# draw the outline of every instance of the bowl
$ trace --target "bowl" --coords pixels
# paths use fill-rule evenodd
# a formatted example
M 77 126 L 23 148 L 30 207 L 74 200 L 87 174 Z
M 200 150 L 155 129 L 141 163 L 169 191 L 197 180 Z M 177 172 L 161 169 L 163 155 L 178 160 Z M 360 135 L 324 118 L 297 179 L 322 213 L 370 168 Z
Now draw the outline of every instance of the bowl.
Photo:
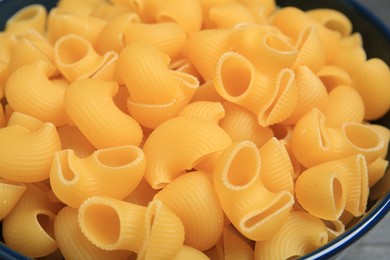
M 308 10 L 321 7 L 335 9 L 340 11 L 349 17 L 353 25 L 353 30 L 361 33 L 367 58 L 372 58 L 376 57 L 380 58 L 390 65 L 390 28 L 385 25 L 377 16 L 355 0 L 318 0 L 314 1 L 308 0 L 280 0 L 276 3 L 281 7 L 288 6 L 295 6 L 303 10 Z M 388 213 L 390 209 L 390 170 L 389 167 L 381 181 L 371 188 L 367 211 L 363 216 L 351 222 L 344 233 L 325 245 L 298 259 L 337 259 L 354 245 L 380 222 Z M 49 0 L 4 0 L 0 0 L 0 31 L 4 28 L 5 22 L 11 15 L 23 7 L 30 4 L 39 3 L 44 5 L 49 10 L 55 6 L 57 1 Z M 7 247 L 4 243 L 0 242 L 0 259 L 30 259 Z M 390 112 L 383 117 L 372 122 L 390 128 Z M 390 159 L 389 153 L 386 160 Z M 1 233 L 0 240 L 2 240 Z

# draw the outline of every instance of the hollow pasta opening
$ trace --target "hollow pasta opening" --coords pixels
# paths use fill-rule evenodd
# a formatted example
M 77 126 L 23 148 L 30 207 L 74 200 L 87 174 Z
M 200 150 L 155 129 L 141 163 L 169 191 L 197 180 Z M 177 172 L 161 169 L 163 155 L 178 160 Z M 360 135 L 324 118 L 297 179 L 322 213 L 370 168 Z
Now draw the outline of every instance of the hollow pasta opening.
M 278 52 L 291 52 L 295 51 L 294 47 L 289 44 L 285 41 L 276 35 L 270 34 L 263 38 L 267 47 L 269 47 L 269 48 L 277 51 Z
M 122 166 L 127 165 L 135 161 L 140 155 L 138 151 L 127 147 L 124 147 L 120 149 L 118 148 L 114 149 L 100 150 L 100 151 L 97 155 L 98 161 L 108 167 L 118 167 Z
M 338 212 L 341 208 L 343 199 L 342 201 L 343 196 L 342 191 L 342 186 L 339 180 L 335 178 L 334 178 L 332 183 L 332 187 L 334 202 L 335 207 Z
M 98 204 L 93 204 L 88 206 L 85 210 L 84 215 L 84 221 L 85 228 L 89 234 L 89 236 L 94 238 L 99 244 L 113 244 L 117 242 L 120 236 L 121 225 L 119 216 L 115 209 L 108 205 Z
M 234 154 L 227 171 L 227 179 L 229 183 L 233 186 L 240 187 L 247 185 L 253 181 L 258 175 L 258 167 L 259 161 L 258 154 L 253 151 L 254 147 L 242 147 L 242 148 Z
M 250 86 L 252 78 L 252 73 L 247 64 L 239 57 L 229 56 L 224 59 L 221 68 L 221 77 L 223 86 L 228 95 L 232 97 L 237 97 L 243 95 L 247 91 Z
M 54 219 L 50 216 L 46 214 L 42 213 L 40 213 L 36 215 L 36 218 L 39 224 L 48 235 L 53 239 L 55 239 L 54 230 Z
M 11 21 L 16 22 L 21 21 L 25 21 L 32 20 L 39 15 L 40 10 L 38 8 L 30 7 L 31 8 L 26 8 L 18 13 L 12 18 L 11 17 Z
M 89 49 L 88 45 L 82 42 L 78 38 L 68 37 L 62 41 L 58 49 L 58 51 L 61 62 L 67 65 L 73 64 L 79 61 L 88 55 Z
M 60 152 L 59 154 L 58 152 L 58 157 L 59 163 L 58 167 L 60 167 L 61 168 L 57 170 L 58 174 L 62 175 L 62 176 L 65 181 L 70 181 L 68 182 L 75 180 L 76 177 L 73 171 L 70 169 L 68 161 L 68 156 L 69 156 L 67 152 Z
M 333 31 L 339 32 L 342 35 L 346 35 L 348 34 L 348 30 L 340 21 L 336 20 L 330 20 L 332 19 L 328 20 L 324 23 L 324 27 L 325 27 Z
M 370 128 L 366 127 L 356 124 L 350 124 L 345 126 L 344 131 L 345 134 L 348 140 L 355 146 L 359 149 L 370 149 L 376 147 L 381 144 L 380 143 L 380 139 L 378 135 L 372 130 Z

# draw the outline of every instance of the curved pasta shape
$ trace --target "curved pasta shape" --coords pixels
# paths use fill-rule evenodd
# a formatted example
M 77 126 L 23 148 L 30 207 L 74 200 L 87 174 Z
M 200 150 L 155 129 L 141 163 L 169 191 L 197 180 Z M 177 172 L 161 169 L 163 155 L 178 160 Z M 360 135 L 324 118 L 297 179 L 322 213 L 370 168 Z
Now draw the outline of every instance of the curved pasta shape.
M 308 168 L 317 164 L 329 161 L 340 159 L 349 156 L 361 153 L 365 156 L 368 163 L 370 163 L 380 156 L 385 149 L 384 138 L 369 127 L 359 123 L 347 122 L 340 127 L 330 127 L 326 126 L 326 119 L 323 114 L 318 109 L 314 108 L 300 119 L 295 126 L 292 137 L 291 142 L 293 154 L 302 165 Z M 310 150 L 310 154 L 306 152 Z
M 385 175 L 387 167 L 388 167 L 389 163 L 390 162 L 386 160 L 381 158 L 378 158 L 373 162 L 368 165 L 368 180 L 370 189 L 372 187 Z
M 98 5 L 100 1 L 98 0 L 89 0 L 85 1 L 71 0 L 61 0 L 57 3 L 57 7 L 61 10 L 74 14 L 78 14 L 87 16 L 91 14 L 94 8 Z
M 299 51 L 297 57 L 293 66 L 293 70 L 301 66 L 307 66 L 315 73 L 324 65 L 325 59 L 325 53 L 324 48 L 319 35 L 318 30 L 316 26 L 304 27 L 298 37 L 296 44 L 296 47 Z
M 174 260 L 186 259 L 201 260 L 205 260 L 209 259 L 204 253 L 192 247 L 184 245 L 173 259 Z
M 216 124 L 218 124 L 220 120 L 224 118 L 225 114 L 225 110 L 223 106 L 220 102 L 200 101 L 196 101 L 198 102 L 193 102 L 189 104 L 182 109 L 178 115 L 179 116 L 183 116 L 201 118 L 208 120 Z
M 78 210 L 68 206 L 66 206 L 60 210 L 56 217 L 54 224 L 54 232 L 58 246 L 64 258 L 72 260 L 93 258 L 99 260 L 109 259 L 122 260 L 128 259 L 131 252 L 122 250 L 114 250 L 110 251 L 101 249 L 97 247 L 88 240 L 81 231 L 78 221 Z
M 65 88 L 62 87 L 52 82 L 48 77 L 49 66 L 45 61 L 38 60 L 38 61 L 24 66 L 18 69 L 9 76 L 5 89 L 7 100 L 10 105 L 15 111 L 29 115 L 46 122 L 50 122 L 57 126 L 60 126 L 65 124 L 67 120 L 63 99 L 65 94 Z M 45 96 L 41 94 L 45 92 Z
M 340 85 L 344 85 L 351 86 L 352 84 L 352 80 L 350 75 L 347 71 L 342 68 L 338 66 L 332 65 L 324 65 L 317 73 L 317 75 L 323 83 L 329 92 L 336 87 Z
M 201 84 L 195 93 L 191 101 L 192 102 L 201 101 L 220 102 L 222 102 L 221 103 L 225 101 L 218 93 L 215 89 L 214 85 L 212 80 L 210 80 L 206 82 L 202 84 Z
M 25 184 L 23 183 L 14 182 L 3 179 L 0 179 L 0 197 L 2 201 L 0 205 L 0 220 L 4 219 L 11 211 L 15 206 L 22 196 L 27 188 Z
M 339 52 L 341 43 L 341 36 L 339 32 L 335 31 L 324 26 L 319 24 L 318 26 L 317 24 L 317 31 L 322 44 L 325 55 L 325 64 L 329 63 L 334 59 L 335 55 Z
M 295 7 L 286 7 L 278 10 L 275 14 L 272 21 L 272 25 L 278 28 L 285 34 L 293 38 L 297 39 L 302 30 L 308 27 L 315 25 L 316 21 L 314 20 L 303 11 Z
M 341 12 L 333 9 L 321 8 L 317 8 L 319 9 L 315 9 L 306 11 L 306 14 L 313 19 L 327 28 L 331 30 L 333 30 L 340 33 L 343 37 L 349 36 L 352 32 L 352 24 L 348 17 Z
M 113 51 L 118 53 L 126 46 L 125 37 L 126 28 L 133 23 L 140 23 L 140 18 L 136 13 L 130 12 L 126 12 L 126 13 L 119 15 L 116 17 L 109 20 L 102 29 L 95 45 L 95 47 L 98 53 L 103 54 L 109 51 Z
M 230 29 L 210 29 L 208 30 L 204 30 L 191 34 L 188 39 L 183 51 L 185 55 L 188 59 L 195 67 L 199 72 L 205 81 L 209 81 L 213 78 L 218 61 L 221 56 L 226 52 L 232 50 L 234 31 Z
M 385 146 L 381 155 L 381 158 L 385 159 L 387 156 L 388 151 L 389 147 L 390 137 L 390 129 L 385 126 L 376 124 L 364 124 L 367 126 L 377 133 L 380 136 L 384 139 Z
M 328 95 L 327 90 L 324 85 L 321 81 L 319 77 L 315 75 L 313 71 L 309 67 L 305 66 L 302 66 L 295 69 L 295 78 L 297 89 L 297 104 L 294 109 L 292 114 L 282 124 L 294 124 L 305 114 L 315 107 L 321 110 L 325 107 L 328 101 Z
M 229 259 L 231 260 L 236 259 L 249 260 L 254 259 L 254 251 L 248 243 L 239 235 L 237 231 L 232 228 L 228 227 L 225 227 L 223 231 L 223 235 L 224 255 L 224 259 Z
M 332 90 L 329 94 L 327 104 L 322 111 L 326 119 L 326 124 L 330 127 L 337 127 L 341 126 L 345 122 L 349 122 L 362 123 L 363 121 L 365 110 L 364 104 L 362 98 L 356 90 L 349 86 L 340 85 Z
M 367 56 L 362 46 L 355 46 L 357 45 L 350 46 L 349 44 L 345 45 L 341 42 L 339 48 L 338 52 L 336 53 L 331 62 L 331 64 L 337 66 L 348 72 L 352 77 L 358 67 L 364 66 L 365 63 L 367 59 Z
M 145 216 L 147 211 L 146 207 L 103 196 L 93 196 L 84 201 L 79 208 L 78 213 L 78 222 L 81 230 L 88 240 L 98 247 L 104 250 L 125 250 L 139 253 L 144 244 L 148 234 L 145 227 Z
M 283 191 L 276 193 L 271 192 L 265 188 L 261 180 L 261 158 L 257 147 L 253 143 L 246 141 L 238 143 L 234 143 L 223 151 L 216 164 L 213 177 L 214 181 L 214 186 L 222 206 L 226 215 L 234 226 L 247 238 L 258 241 L 270 239 L 286 220 L 295 200 L 289 191 Z M 234 199 L 235 203 L 230 203 Z
M 269 240 L 256 242 L 255 249 L 255 260 L 270 259 L 285 259 L 303 256 L 322 246 L 328 242 L 328 236 L 326 226 L 317 218 L 305 212 L 291 212 L 286 222 L 278 233 L 276 233 L 274 237 Z
M 21 35 L 25 34 L 28 29 L 33 29 L 43 34 L 45 30 L 47 12 L 44 6 L 40 4 L 31 4 L 22 8 L 18 11 L 11 17 L 7 21 L 5 25 L 5 32 L 10 33 L 17 35 Z
M 111 2 L 99 1 L 94 9 L 92 10 L 91 15 L 92 16 L 96 17 L 109 21 L 116 18 L 116 17 L 128 12 L 127 8 L 123 6 L 114 4 Z
M 299 176 L 296 182 L 296 196 L 301 206 L 311 214 L 320 218 L 330 220 L 337 220 L 341 215 L 344 209 L 348 211 L 355 216 L 360 216 L 364 213 L 366 209 L 369 190 L 367 165 L 364 156 L 360 155 L 347 157 L 343 159 L 333 161 L 317 165 L 307 169 Z
M 74 34 L 79 36 L 85 39 L 93 45 L 95 45 L 100 34 L 107 22 L 105 20 L 95 17 L 72 13 L 61 9 L 57 7 L 52 9 L 48 15 L 47 28 L 47 36 L 50 42 L 54 43 L 62 37 L 68 34 Z
M 14 49 L 11 56 L 9 61 L 8 70 L 9 74 L 21 67 L 40 60 L 46 61 L 48 65 L 48 76 L 51 77 L 57 76 L 59 73 L 56 67 L 55 68 L 53 46 L 40 34 L 34 30 L 30 30 L 25 33 L 23 38 L 19 40 Z
M 219 125 L 226 131 L 231 138 L 233 142 L 235 142 L 247 140 L 252 142 L 258 147 L 262 146 L 265 143 L 271 138 L 273 137 L 273 132 L 270 127 L 263 127 L 258 124 L 257 120 L 255 115 L 248 110 L 233 103 L 228 102 L 224 102 L 223 105 L 226 114 L 224 118 L 220 121 Z
M 15 49 L 15 47 L 18 42 L 18 37 L 15 35 L 10 33 L 0 32 L 0 64 L 7 64 L 7 67 L 12 54 Z
M 187 40 L 187 35 L 185 29 L 177 23 L 169 22 L 163 22 L 161 23 L 150 24 L 136 23 L 130 23 L 126 26 L 126 30 L 124 32 L 124 43 L 127 45 L 136 42 L 136 43 L 149 44 L 151 45 L 160 51 L 165 53 L 172 58 L 177 57 L 182 51 Z
M 58 246 L 54 235 L 53 227 L 56 213 L 59 209 L 59 205 L 49 201 L 47 194 L 45 191 L 32 184 L 28 184 L 27 188 L 22 197 L 14 208 L 2 222 L 3 232 L 3 237 L 6 244 L 11 248 L 29 257 L 34 258 L 48 255 L 56 250 Z
M 228 4 L 217 6 L 210 8 L 208 15 L 208 18 L 215 28 L 231 28 L 238 24 L 243 23 L 256 23 L 256 18 L 253 12 L 243 4 L 237 2 L 233 2 Z
M 107 52 L 102 56 L 97 53 L 96 52 L 91 44 L 84 38 L 75 34 L 68 34 L 57 40 L 54 46 L 54 58 L 57 65 L 62 74 L 70 83 L 80 79 L 91 78 L 99 78 L 107 80 L 112 80 L 114 75 L 115 62 L 118 56 L 115 52 Z
M 145 174 L 145 179 L 150 183 L 153 188 L 158 189 L 165 186 L 174 179 L 185 172 L 185 170 L 189 170 L 206 156 L 222 150 L 232 143 L 230 138 L 223 129 L 208 120 L 190 117 L 177 117 L 167 121 L 160 125 L 154 130 L 146 141 L 143 148 L 146 157 L 148 161 Z
M 186 73 L 196 77 L 199 80 L 201 80 L 201 77 L 199 73 L 194 66 L 188 59 L 184 58 L 177 58 L 177 59 L 171 62 L 168 67 L 169 67 L 169 69 L 179 72 Z
M 323 220 L 323 221 L 327 228 L 328 232 L 328 241 L 332 241 L 333 240 L 337 237 L 345 232 L 345 227 L 344 223 L 340 220 L 335 220 L 331 221 L 327 220 Z
M 66 111 L 68 115 L 88 140 L 98 149 L 116 146 L 127 145 L 140 145 L 143 134 L 140 126 L 133 118 L 121 111 L 115 105 L 112 98 L 118 90 L 118 86 L 116 82 L 93 79 L 85 79 L 76 81 L 67 88 L 64 99 Z
M 122 199 L 129 195 L 139 184 L 143 176 L 145 170 L 146 162 L 144 155 L 141 149 L 135 146 L 122 146 L 97 150 L 93 154 L 86 158 L 80 158 L 76 156 L 73 150 L 63 150 L 55 154 L 50 173 L 50 183 L 53 191 L 57 197 L 64 203 L 77 209 L 83 201 L 89 197 L 100 195 L 118 199 Z
M 131 203 L 140 205 L 146 207 L 153 199 L 159 190 L 157 190 L 153 189 L 149 183 L 143 178 L 142 178 L 139 184 L 131 194 L 125 198 L 123 200 Z
M 277 192 L 286 191 L 290 192 L 293 196 L 294 192 L 294 185 L 293 178 L 294 172 L 293 167 L 291 163 L 289 155 L 283 143 L 274 137 L 269 140 L 259 148 L 261 159 L 261 180 L 263 184 L 269 191 L 277 193 Z
M 213 185 L 211 181 L 206 175 L 208 173 L 196 172 L 192 172 L 183 175 L 175 179 L 164 187 L 154 198 L 161 201 L 165 205 L 180 218 L 183 223 L 185 231 L 185 239 L 184 243 L 201 251 L 209 249 L 216 244 L 222 234 L 223 228 L 223 212 L 216 193 L 215 193 Z
M 239 0 L 237 1 L 252 9 L 259 10 L 259 9 L 264 11 L 264 14 L 268 16 L 269 15 L 275 11 L 276 7 L 276 5 L 275 0 L 254 0 L 256 1 L 250 0 Z
M 377 58 L 374 58 L 367 61 L 362 65 L 357 67 L 354 73 L 353 78 L 353 87 L 358 91 L 362 98 L 364 103 L 365 109 L 365 114 L 364 119 L 368 120 L 372 120 L 377 119 L 381 117 L 387 113 L 390 109 L 390 90 L 388 87 L 390 83 L 390 70 L 388 65 L 384 61 Z
M 80 131 L 77 127 L 73 126 L 65 125 L 64 126 L 58 127 L 57 130 L 58 133 L 61 141 L 62 147 L 63 150 L 68 149 L 72 149 L 77 156 L 82 158 L 90 156 L 96 149 L 86 138 Z
M 15 124 L 0 129 L 0 177 L 8 180 L 24 182 L 36 182 L 47 179 L 49 176 L 49 171 L 53 156 L 55 152 L 61 150 L 61 143 L 55 126 L 50 123 L 39 122 L 37 128 L 28 128 L 28 126 Z M 12 121 L 12 117 L 11 115 L 10 121 Z

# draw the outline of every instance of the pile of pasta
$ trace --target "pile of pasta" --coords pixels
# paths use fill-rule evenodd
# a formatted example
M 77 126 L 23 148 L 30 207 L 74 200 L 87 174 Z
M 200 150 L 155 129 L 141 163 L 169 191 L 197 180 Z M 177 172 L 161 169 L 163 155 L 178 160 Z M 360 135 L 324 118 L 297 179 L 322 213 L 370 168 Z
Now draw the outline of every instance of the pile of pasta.
M 379 58 L 367 59 L 359 33 L 353 33 L 351 21 L 340 12 L 328 9 L 301 10 L 294 7 L 278 8 L 273 0 L 87 0 L 60 0 L 57 6 L 48 12 L 42 5 L 28 5 L 9 19 L 0 37 L 0 123 L 0 215 L 3 237 L 7 246 L 32 258 L 47 256 L 75 259 L 288 259 L 308 254 L 342 234 L 351 220 L 365 214 L 370 188 L 382 178 L 388 165 L 386 158 L 390 135 L 389 128 L 368 122 L 386 115 L 390 106 L 390 73 L 388 65 Z

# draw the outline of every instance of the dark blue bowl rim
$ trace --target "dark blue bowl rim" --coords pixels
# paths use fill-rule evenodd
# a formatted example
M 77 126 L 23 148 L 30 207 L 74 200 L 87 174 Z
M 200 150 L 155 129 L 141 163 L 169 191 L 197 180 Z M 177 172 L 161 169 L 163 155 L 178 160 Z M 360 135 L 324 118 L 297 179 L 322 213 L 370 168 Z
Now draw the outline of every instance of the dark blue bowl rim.
M 353 244 L 371 230 L 387 215 L 390 210 L 390 191 L 388 191 L 385 197 L 379 200 L 356 224 L 341 235 L 329 243 L 306 255 L 300 258 L 301 260 L 324 259 L 328 259 L 335 256 Z M 376 27 L 387 39 L 390 43 L 390 28 L 383 23 L 374 13 L 356 0 L 343 0 L 347 3 Z M 6 246 L 3 242 L 0 242 L 0 259 L 15 260 L 24 260 L 31 259 Z M 390 174 L 389 169 L 387 174 Z M 1 5 L 2 0 L 0 0 Z

